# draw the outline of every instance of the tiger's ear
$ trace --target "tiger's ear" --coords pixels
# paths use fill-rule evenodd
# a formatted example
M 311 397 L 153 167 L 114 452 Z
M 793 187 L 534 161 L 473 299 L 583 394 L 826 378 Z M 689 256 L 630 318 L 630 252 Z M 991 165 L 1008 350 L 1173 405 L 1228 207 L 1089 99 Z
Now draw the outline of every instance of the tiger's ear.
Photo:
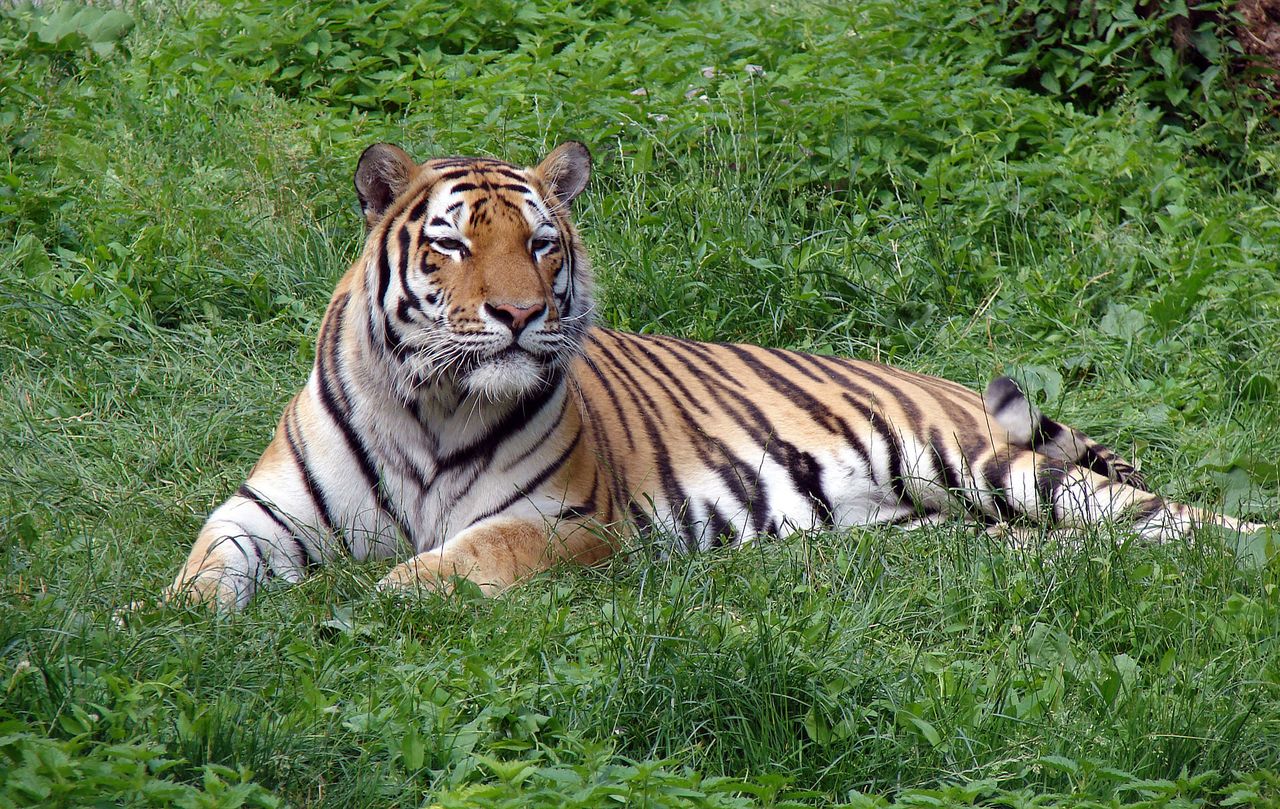
M 366 148 L 359 159 L 354 178 L 354 185 L 369 229 L 375 226 L 386 209 L 408 186 L 417 173 L 418 168 L 415 162 L 404 150 L 393 144 L 379 143 Z
M 566 206 L 583 191 L 589 179 L 592 161 L 589 151 L 585 145 L 576 141 L 569 141 L 557 146 L 534 170 L 548 183 L 559 202 Z

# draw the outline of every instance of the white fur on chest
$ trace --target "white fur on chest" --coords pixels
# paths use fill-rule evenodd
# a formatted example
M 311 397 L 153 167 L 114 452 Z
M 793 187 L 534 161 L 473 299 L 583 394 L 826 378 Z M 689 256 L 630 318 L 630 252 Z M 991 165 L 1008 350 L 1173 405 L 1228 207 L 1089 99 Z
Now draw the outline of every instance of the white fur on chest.
M 407 406 L 386 398 L 362 400 L 353 415 L 363 427 L 379 474 L 385 499 L 397 510 L 414 543 L 414 552 L 428 551 L 480 519 L 501 514 L 532 519 L 553 515 L 564 509 L 564 494 L 553 492 L 545 481 L 526 490 L 532 480 L 566 449 L 573 436 L 565 436 L 558 425 L 567 391 L 562 386 L 527 419 L 509 417 L 509 410 L 470 397 L 457 401 L 432 397 Z M 386 523 L 372 492 L 366 507 L 350 515 L 355 528 L 367 530 L 370 522 Z M 379 548 L 369 548 L 373 556 L 388 555 Z M 506 419 L 508 429 L 494 434 Z

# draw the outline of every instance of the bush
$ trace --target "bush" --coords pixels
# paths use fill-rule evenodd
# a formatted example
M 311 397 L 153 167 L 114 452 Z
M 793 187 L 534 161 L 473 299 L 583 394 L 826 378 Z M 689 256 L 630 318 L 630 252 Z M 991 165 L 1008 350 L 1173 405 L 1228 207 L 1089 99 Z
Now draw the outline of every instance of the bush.
M 996 33 L 997 53 L 991 69 L 1015 85 L 1046 92 L 1093 114 L 1128 97 L 1165 112 L 1169 122 L 1191 128 L 1209 124 L 1203 144 L 1237 157 L 1248 133 L 1265 117 L 1265 102 L 1240 81 L 1250 73 L 1235 32 L 1242 21 L 1232 10 L 1233 3 L 1211 0 L 1188 7 L 1186 0 L 1155 1 L 1129 0 L 999 0 L 959 12 L 957 23 L 980 22 L 984 34 Z
M 474 70 L 458 69 L 452 58 L 464 55 L 499 56 L 531 45 L 554 53 L 587 30 L 600 31 L 603 20 L 645 13 L 644 4 L 619 4 L 604 0 L 588 3 L 568 3 L 563 0 L 476 2 L 427 0 L 393 3 L 376 0 L 349 3 L 330 1 L 291 5 L 283 10 L 247 0 L 223 0 L 219 13 L 206 16 L 193 26 L 194 51 L 215 50 L 221 59 L 237 64 L 246 74 L 243 78 L 264 82 L 285 98 L 306 98 L 364 110 L 397 111 L 419 98 L 435 98 L 451 82 L 472 75 Z

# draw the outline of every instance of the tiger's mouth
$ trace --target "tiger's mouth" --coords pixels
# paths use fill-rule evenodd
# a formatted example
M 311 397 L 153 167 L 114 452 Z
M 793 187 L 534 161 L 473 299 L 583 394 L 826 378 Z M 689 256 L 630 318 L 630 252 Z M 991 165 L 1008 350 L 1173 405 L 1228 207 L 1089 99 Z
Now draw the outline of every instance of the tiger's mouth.
M 513 341 L 510 345 L 484 357 L 481 357 L 481 361 L 493 361 L 520 355 L 537 357 L 538 355 L 521 346 L 516 342 Z
M 472 361 L 478 364 L 514 360 L 523 358 L 528 359 L 540 364 L 554 363 L 561 354 L 565 353 L 565 346 L 558 342 L 551 345 L 536 345 L 529 346 L 523 345 L 516 339 L 507 345 L 488 352 L 482 351 L 476 353 Z
M 543 384 L 548 376 L 551 356 L 544 356 L 513 343 L 508 346 L 490 354 L 478 355 L 473 358 L 463 376 L 463 383 L 466 388 L 494 400 L 523 394 Z
M 517 339 L 508 341 L 505 345 L 479 345 L 457 337 L 453 339 L 435 340 L 406 355 L 408 389 L 416 393 L 444 381 L 492 401 L 496 401 L 526 394 L 560 375 L 578 351 L 576 343 L 565 339 L 541 339 L 529 345 Z

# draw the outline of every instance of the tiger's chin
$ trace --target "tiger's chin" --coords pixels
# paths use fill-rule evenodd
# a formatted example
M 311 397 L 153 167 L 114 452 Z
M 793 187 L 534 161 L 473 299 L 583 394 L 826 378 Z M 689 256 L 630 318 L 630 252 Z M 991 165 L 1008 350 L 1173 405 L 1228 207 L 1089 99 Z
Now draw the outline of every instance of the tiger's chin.
M 524 352 L 507 352 L 484 361 L 468 373 L 462 383 L 468 393 L 494 401 L 510 399 L 529 393 L 543 384 L 546 379 L 547 369 L 532 356 Z

